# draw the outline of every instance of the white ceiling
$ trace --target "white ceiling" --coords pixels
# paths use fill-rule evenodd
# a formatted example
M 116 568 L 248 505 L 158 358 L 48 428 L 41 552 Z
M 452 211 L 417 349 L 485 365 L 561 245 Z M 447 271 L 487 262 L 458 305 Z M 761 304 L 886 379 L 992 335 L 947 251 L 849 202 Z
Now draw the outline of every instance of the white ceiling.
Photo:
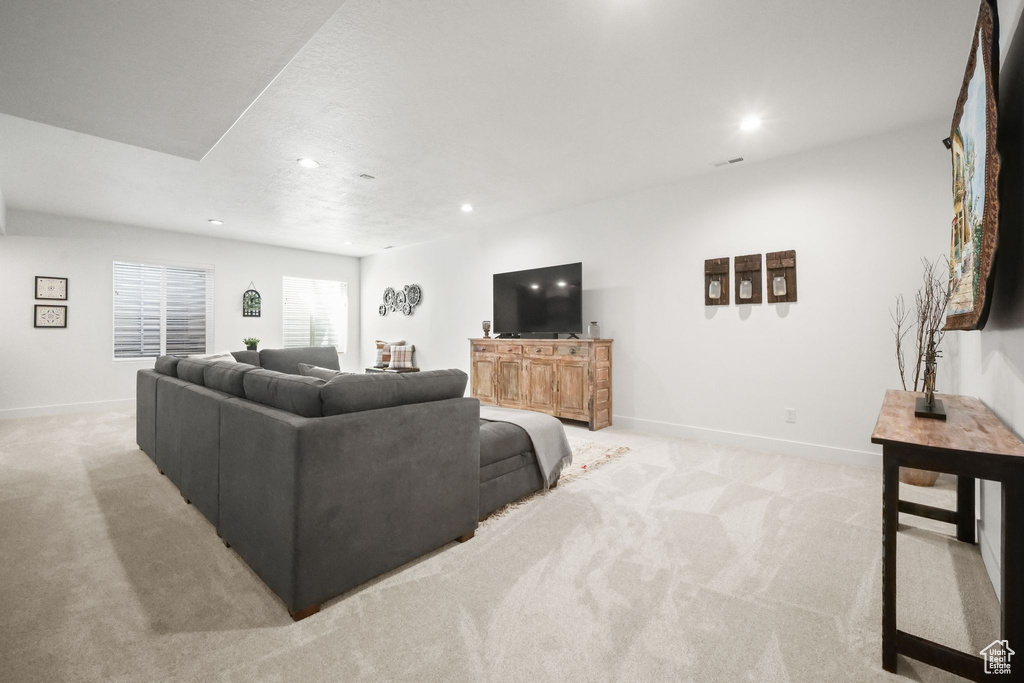
M 245 0 L 175 0 L 171 3 L 141 0 L 3 0 L 0 11 L 0 112 L 196 160 L 201 159 L 344 0 L 295 0 L 264 2 Z
M 951 116 L 970 45 L 977 4 L 960 0 L 862 0 L 840 3 L 806 0 L 686 2 L 681 0 L 346 0 L 201 162 L 46 125 L 55 102 L 63 105 L 63 89 L 43 80 L 28 88 L 26 110 L 11 112 L 0 95 L 0 117 L 0 183 L 10 207 L 358 255 L 506 222 L 704 173 L 729 173 L 734 169 L 712 169 L 708 163 L 740 155 L 749 163 Z M 90 50 L 75 48 L 74 61 L 108 60 L 89 85 L 105 92 L 118 86 L 120 70 L 110 63 L 110 33 L 82 31 L 82 17 L 46 14 L 47 35 L 68 35 L 68 46 L 103 41 Z M 142 134 L 115 111 L 94 111 L 77 84 L 67 101 L 68 115 L 91 121 L 104 137 L 123 140 Z M 177 62 L 154 83 L 209 83 L 208 71 L 240 56 L 229 51 Z M 154 63 L 148 44 L 133 43 L 121 66 L 135 80 Z M 157 138 L 135 144 L 167 150 L 191 138 L 169 129 L 153 130 Z M 34 13 L 25 11 L 1 35 L 39 35 Z M 159 116 L 166 96 L 134 101 L 139 117 Z M 21 59 L 8 64 L 6 46 L 0 56 L 24 86 L 35 67 Z M 750 112 L 765 118 L 761 130 L 741 134 L 736 124 Z M 269 24 L 257 21 L 253 41 L 239 48 L 241 57 L 251 56 Z M 198 102 L 179 113 L 204 128 L 205 103 Z M 324 164 L 314 171 L 298 167 L 297 157 L 313 157 Z M 465 201 L 477 207 L 471 215 L 458 210 Z M 135 27 L 121 22 L 119 32 L 129 36 Z

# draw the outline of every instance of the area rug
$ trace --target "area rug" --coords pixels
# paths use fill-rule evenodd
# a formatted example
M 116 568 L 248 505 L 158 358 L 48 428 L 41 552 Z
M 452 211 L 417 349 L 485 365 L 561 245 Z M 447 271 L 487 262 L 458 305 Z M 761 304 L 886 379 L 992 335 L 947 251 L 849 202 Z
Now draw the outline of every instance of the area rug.
M 555 490 L 541 490 L 527 497 L 511 503 L 491 513 L 481 524 L 482 526 L 493 520 L 500 518 L 519 508 L 528 505 L 537 499 L 550 494 L 554 494 L 577 479 L 609 462 L 622 456 L 630 451 L 630 447 L 605 444 L 581 439 L 569 438 L 569 444 L 573 454 L 572 462 L 563 468 Z

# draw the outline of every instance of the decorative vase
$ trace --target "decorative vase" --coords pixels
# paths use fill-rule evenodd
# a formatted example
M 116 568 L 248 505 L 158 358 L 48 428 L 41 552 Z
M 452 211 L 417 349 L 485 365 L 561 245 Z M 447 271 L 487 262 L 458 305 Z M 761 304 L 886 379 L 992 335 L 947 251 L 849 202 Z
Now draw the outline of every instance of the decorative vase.
M 600 339 L 600 328 L 597 321 L 591 321 L 588 327 L 587 334 L 588 338 L 593 339 Z
M 484 335 L 484 338 L 490 338 L 491 322 L 489 321 L 483 321 L 482 326 L 483 331 Z
M 905 467 L 901 467 L 899 473 L 899 480 L 904 483 L 916 486 L 927 487 L 934 486 L 939 476 L 938 472 Z

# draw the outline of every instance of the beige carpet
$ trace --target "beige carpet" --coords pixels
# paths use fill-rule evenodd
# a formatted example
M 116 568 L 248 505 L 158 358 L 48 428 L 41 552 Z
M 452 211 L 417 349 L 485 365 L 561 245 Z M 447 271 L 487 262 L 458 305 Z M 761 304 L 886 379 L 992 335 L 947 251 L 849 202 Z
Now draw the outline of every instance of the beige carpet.
M 483 528 L 471 542 L 452 545 L 326 605 L 321 613 L 294 625 L 276 599 L 135 446 L 132 415 L 110 413 L 0 421 L 0 679 L 7 681 L 301 680 L 806 681 L 903 681 L 880 670 L 880 474 L 876 471 L 610 430 L 572 436 L 628 446 L 630 453 Z M 995 639 L 999 610 L 976 548 L 952 542 L 944 525 L 908 518 L 915 527 L 900 527 L 900 628 L 960 648 L 976 650 Z M 955 680 L 925 665 L 901 660 L 901 673 L 921 681 Z M 949 482 L 939 489 L 904 493 L 917 500 L 951 500 Z

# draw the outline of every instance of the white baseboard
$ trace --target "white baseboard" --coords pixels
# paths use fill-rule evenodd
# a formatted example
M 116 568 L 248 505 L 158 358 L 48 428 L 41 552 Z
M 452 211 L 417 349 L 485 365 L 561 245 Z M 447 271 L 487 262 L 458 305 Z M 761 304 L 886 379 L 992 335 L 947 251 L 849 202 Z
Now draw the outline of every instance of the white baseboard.
M 712 429 L 622 416 L 613 415 L 613 425 L 639 432 L 748 448 L 838 463 L 879 469 L 881 465 L 881 453 L 842 448 Z
M 997 599 L 1001 601 L 1001 579 L 1000 556 L 992 547 L 983 527 L 978 527 L 977 531 L 980 550 L 985 568 L 992 583 Z
M 134 409 L 136 403 L 135 399 L 113 400 L 76 403 L 8 409 L 0 409 L 0 420 L 86 412 L 93 412 Z

